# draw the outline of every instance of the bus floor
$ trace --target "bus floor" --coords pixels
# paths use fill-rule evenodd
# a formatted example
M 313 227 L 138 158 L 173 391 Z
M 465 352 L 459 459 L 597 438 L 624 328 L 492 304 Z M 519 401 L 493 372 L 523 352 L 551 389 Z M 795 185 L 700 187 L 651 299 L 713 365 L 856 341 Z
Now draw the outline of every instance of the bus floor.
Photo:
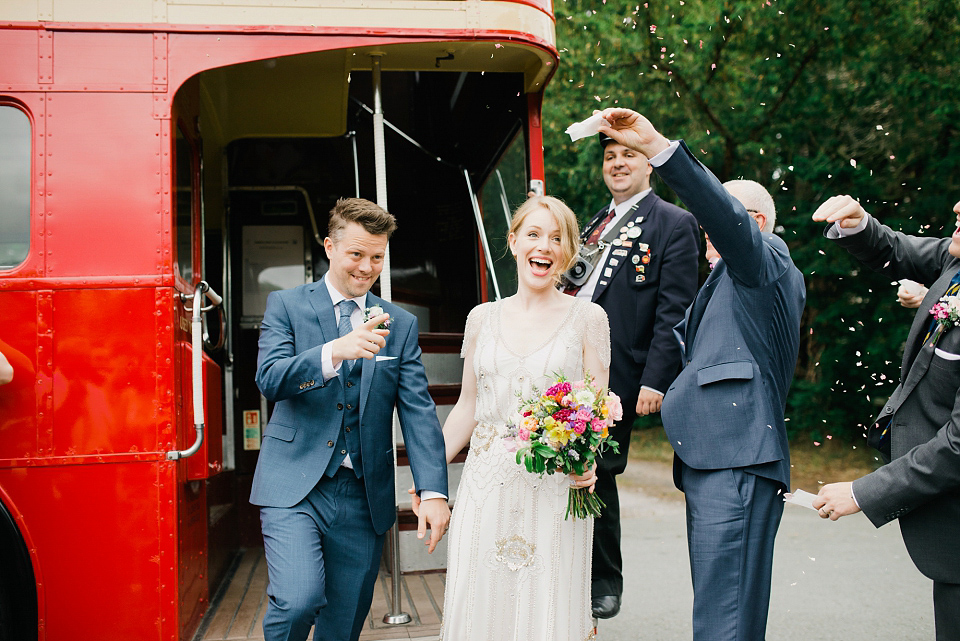
M 262 547 L 244 550 L 227 585 L 214 597 L 212 605 L 193 641 L 233 641 L 260 640 L 264 638 L 262 624 L 266 604 L 267 570 Z M 385 641 L 392 640 L 437 641 L 442 613 L 445 572 L 402 575 L 404 611 L 412 617 L 410 624 L 390 625 L 383 623 L 384 615 L 389 612 L 392 601 L 392 579 L 382 566 L 374 592 L 373 603 L 359 641 Z

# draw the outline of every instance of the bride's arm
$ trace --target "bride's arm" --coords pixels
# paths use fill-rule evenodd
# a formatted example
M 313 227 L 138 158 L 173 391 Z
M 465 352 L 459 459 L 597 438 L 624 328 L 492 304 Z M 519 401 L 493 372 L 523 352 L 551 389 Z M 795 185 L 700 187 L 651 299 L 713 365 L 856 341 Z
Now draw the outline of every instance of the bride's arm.
M 606 314 L 603 309 L 596 305 L 592 305 L 583 345 L 583 360 L 584 372 L 589 372 L 594 378 L 594 385 L 599 389 L 605 389 L 609 382 L 610 352 L 610 335 L 609 324 Z M 591 469 L 586 471 L 584 475 L 569 474 L 574 485 L 581 488 L 586 487 L 593 493 L 596 480 L 596 464 Z
M 457 402 L 445 421 L 443 427 L 443 433 L 446 449 L 446 459 L 448 463 L 468 444 L 473 431 L 477 423 L 475 417 L 477 388 L 476 377 L 473 365 L 473 360 L 476 342 L 474 342 L 465 350 L 460 394 Z

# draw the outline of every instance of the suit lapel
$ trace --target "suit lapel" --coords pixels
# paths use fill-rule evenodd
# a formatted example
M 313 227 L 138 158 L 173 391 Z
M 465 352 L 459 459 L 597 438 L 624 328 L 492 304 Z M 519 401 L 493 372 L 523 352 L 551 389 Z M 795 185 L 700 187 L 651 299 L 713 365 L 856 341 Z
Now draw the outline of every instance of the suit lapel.
M 326 276 L 320 281 L 315 282 L 312 286 L 308 287 L 309 294 L 308 298 L 317 315 L 324 342 L 328 342 L 339 337 L 332 300 L 325 282 Z
M 930 287 L 920 306 L 909 331 L 905 346 L 901 370 L 901 380 L 905 383 L 922 347 L 921 340 L 925 337 L 932 317 L 927 312 L 946 292 L 955 273 L 955 269 L 948 269 Z
M 691 353 L 697 330 L 705 312 L 706 307 L 720 282 L 720 278 L 725 274 L 725 265 L 721 259 L 715 267 L 697 294 L 694 301 L 688 309 L 685 319 L 685 341 L 687 353 Z
M 598 281 L 591 300 L 596 301 L 627 261 L 627 256 L 615 256 L 613 251 L 620 247 L 614 246 L 603 263 L 598 265 L 597 269 L 603 270 Z M 641 222 L 649 222 L 649 215 L 658 197 L 651 192 L 641 200 L 638 207 L 629 218 L 624 218 L 621 222 L 621 227 L 626 226 L 630 222 L 641 229 L 641 236 L 629 239 L 632 245 L 628 253 L 634 253 L 637 243 L 643 242 Z M 609 277 L 605 272 L 610 269 Z M 607 233 L 606 229 L 603 234 Z
M 359 414 L 362 426 L 362 420 L 365 407 L 371 388 L 371 383 L 376 365 L 376 357 L 369 359 L 361 359 L 362 363 L 359 400 Z M 365 307 L 371 307 L 382 303 L 382 300 L 368 292 Z

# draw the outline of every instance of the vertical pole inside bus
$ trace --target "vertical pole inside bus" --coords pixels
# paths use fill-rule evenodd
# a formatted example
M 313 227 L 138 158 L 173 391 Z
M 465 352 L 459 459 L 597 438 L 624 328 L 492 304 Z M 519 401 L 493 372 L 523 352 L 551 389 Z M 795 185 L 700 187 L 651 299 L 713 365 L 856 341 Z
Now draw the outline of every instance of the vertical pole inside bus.
M 373 125 L 377 204 L 388 212 L 387 199 L 386 168 L 384 137 L 384 121 L 381 92 L 381 61 L 382 53 L 372 53 L 371 57 L 372 61 L 372 79 L 374 108 Z M 402 609 L 400 594 L 401 590 L 399 531 L 399 523 L 395 520 L 390 532 L 392 589 L 391 610 L 383 616 L 383 623 L 394 625 L 409 623 L 413 618 Z M 390 248 L 388 243 L 384 258 L 384 265 L 380 280 L 381 297 L 389 303 L 392 299 L 390 268 Z M 395 487 L 397 483 L 397 438 L 396 434 L 397 416 L 394 409 L 392 428 L 394 479 Z M 395 512 L 400 510 L 397 502 L 395 489 Z

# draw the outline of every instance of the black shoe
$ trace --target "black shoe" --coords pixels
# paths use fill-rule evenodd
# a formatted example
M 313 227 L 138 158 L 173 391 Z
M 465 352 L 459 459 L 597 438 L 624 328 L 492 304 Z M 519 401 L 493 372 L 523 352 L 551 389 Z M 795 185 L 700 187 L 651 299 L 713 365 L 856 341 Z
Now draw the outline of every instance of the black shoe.
M 592 597 L 592 612 L 593 616 L 599 619 L 608 619 L 614 617 L 619 613 L 621 604 L 621 598 L 615 595 Z

